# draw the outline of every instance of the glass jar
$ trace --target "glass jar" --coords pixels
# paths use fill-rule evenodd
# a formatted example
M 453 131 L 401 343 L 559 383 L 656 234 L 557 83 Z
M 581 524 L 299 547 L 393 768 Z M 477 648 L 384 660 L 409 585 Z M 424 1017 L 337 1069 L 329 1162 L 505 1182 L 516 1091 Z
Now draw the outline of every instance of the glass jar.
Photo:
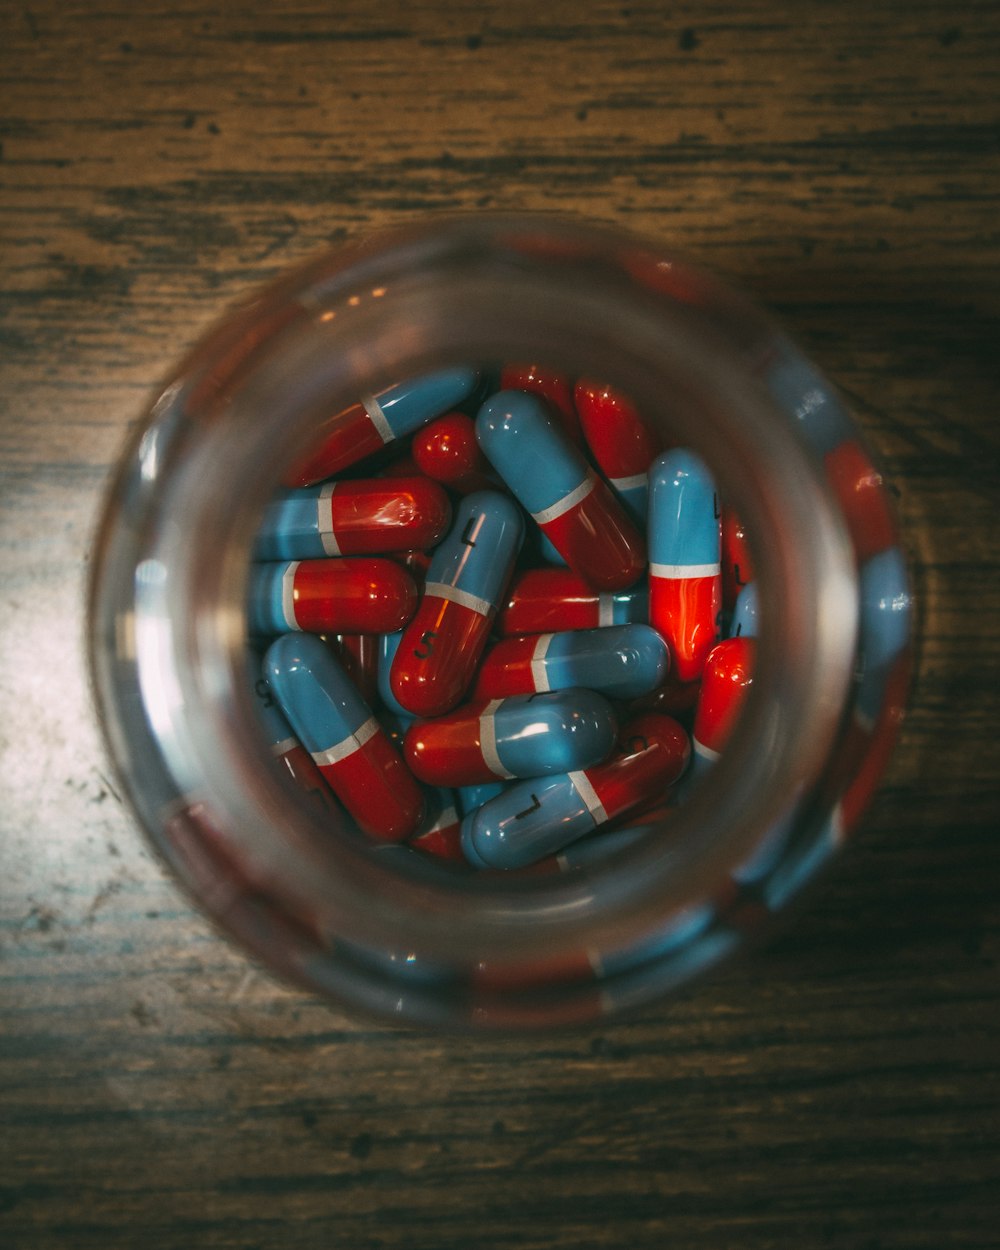
M 786 907 L 854 828 L 885 767 L 896 734 L 908 678 L 911 597 L 886 486 L 833 387 L 753 303 L 699 270 L 627 235 L 558 220 L 512 216 L 440 220 L 390 232 L 328 254 L 291 273 L 230 316 L 194 349 L 152 404 L 124 454 L 96 539 L 89 604 L 91 665 L 96 704 L 120 783 L 153 844 L 197 903 L 233 938 L 272 968 L 348 1007 L 413 1024 L 466 1029 L 516 1029 L 591 1021 L 657 998 L 738 948 Z M 748 701 L 708 782 L 695 785 L 664 826 L 627 848 L 559 873 L 477 873 L 394 846 L 367 844 L 346 814 L 319 812 L 276 766 L 257 720 L 247 668 L 246 589 L 252 543 L 266 502 L 323 419 L 401 379 L 453 364 L 541 360 L 567 374 L 606 378 L 629 395 L 658 433 L 701 454 L 745 526 L 758 585 L 760 634 L 754 681 Z

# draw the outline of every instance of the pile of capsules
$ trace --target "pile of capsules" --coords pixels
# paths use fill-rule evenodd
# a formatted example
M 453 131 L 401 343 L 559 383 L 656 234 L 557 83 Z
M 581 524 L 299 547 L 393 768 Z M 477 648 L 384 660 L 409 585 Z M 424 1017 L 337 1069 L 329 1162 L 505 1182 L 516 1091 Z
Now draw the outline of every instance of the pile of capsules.
M 247 598 L 254 687 L 269 741 L 297 784 L 328 808 L 341 805 L 371 840 L 400 843 L 480 869 L 567 869 L 639 837 L 676 803 L 690 780 L 717 759 L 752 679 L 758 609 L 743 528 L 719 498 L 705 462 L 687 448 L 665 448 L 626 396 L 601 382 L 575 381 L 532 364 L 485 372 L 459 367 L 408 380 L 329 418 L 306 460 L 266 508 L 254 550 Z

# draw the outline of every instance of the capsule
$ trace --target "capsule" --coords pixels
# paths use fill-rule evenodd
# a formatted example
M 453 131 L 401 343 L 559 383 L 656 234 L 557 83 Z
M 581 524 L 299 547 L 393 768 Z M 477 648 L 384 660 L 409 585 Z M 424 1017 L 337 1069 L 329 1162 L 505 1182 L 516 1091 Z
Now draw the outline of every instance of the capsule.
M 596 590 L 623 590 L 637 582 L 645 567 L 646 553 L 644 540 L 608 486 L 592 470 L 583 455 L 561 431 L 538 397 L 522 391 L 504 391 L 492 397 L 480 408 L 476 421 L 478 442 L 498 472 L 568 564 Z
M 862 633 L 861 664 L 857 701 L 858 711 L 869 724 L 873 724 L 885 699 L 887 680 L 893 666 L 908 645 L 911 622 L 911 600 L 904 556 L 897 546 L 869 558 L 859 571 L 860 608 Z
M 424 476 L 411 474 L 394 479 L 378 478 L 324 483 L 298 490 L 283 491 L 268 503 L 255 543 L 254 558 L 258 560 L 284 560 L 388 553 L 433 547 L 447 531 L 451 518 L 451 505 L 443 486 Z
M 730 628 L 730 637 L 756 637 L 758 633 L 758 600 L 756 583 L 752 582 L 744 586 L 738 596 Z
M 754 580 L 754 572 L 744 525 L 730 505 L 723 504 L 720 519 L 721 541 L 722 597 L 724 607 L 730 609 L 734 606 L 742 589 Z
M 255 700 L 267 741 L 275 758 L 281 762 L 293 782 L 323 809 L 329 811 L 338 810 L 338 804 L 315 762 L 295 735 L 285 716 L 281 711 L 266 678 L 261 674 L 252 683 Z M 254 655 L 253 660 L 258 674 L 260 670 L 260 658 Z
M 650 623 L 663 637 L 670 648 L 675 679 L 683 684 L 699 678 L 708 654 L 718 639 L 721 606 L 720 519 L 714 483 L 702 459 L 688 449 L 674 449 L 658 457 L 651 470 L 649 529 L 650 559 Z
M 316 633 L 378 634 L 401 629 L 415 613 L 418 597 L 414 580 L 397 562 L 382 558 L 345 558 L 322 560 L 308 560 L 251 566 L 248 593 L 248 622 L 251 633 L 267 635 L 294 630 Z
M 289 482 L 293 486 L 306 486 L 337 474 L 397 439 L 412 433 L 430 420 L 456 406 L 477 388 L 479 373 L 472 368 L 454 368 L 425 375 L 400 383 L 326 419 L 311 453 L 298 465 Z
M 264 670 L 271 688 L 295 732 L 319 767 L 322 775 L 362 829 L 373 838 L 393 842 L 403 840 L 416 830 L 424 807 L 422 793 L 371 712 L 329 649 L 317 638 L 307 635 L 286 634 L 276 640 L 266 652 Z
M 507 870 L 534 864 L 607 823 L 650 801 L 679 779 L 689 761 L 690 743 L 682 727 L 670 718 L 650 714 L 631 721 L 622 731 L 623 750 L 607 762 L 588 769 L 512 783 L 502 794 L 462 820 L 462 849 L 473 866 Z
M 643 421 L 631 400 L 607 384 L 581 378 L 574 387 L 574 402 L 586 442 L 598 466 L 634 521 L 641 526 L 646 525 L 648 492 L 648 473 L 650 465 L 661 449 L 660 441 Z
M 693 777 L 704 773 L 717 760 L 731 732 L 752 682 L 756 651 L 756 640 L 751 637 L 734 637 L 719 643 L 712 650 L 704 668 L 693 728 L 694 745 Z
M 609 702 L 593 691 L 578 689 L 549 694 L 479 701 L 467 704 L 444 716 L 412 725 L 406 733 L 403 756 L 411 772 L 421 781 L 438 786 L 472 786 L 493 781 L 555 774 L 592 766 L 606 759 L 616 745 L 617 721 Z
M 474 420 L 465 414 L 455 412 L 436 418 L 414 435 L 411 450 L 415 464 L 427 477 L 462 494 L 493 487 L 497 484 L 488 477 L 490 467 L 476 440 Z
M 450 533 L 434 552 L 420 605 L 401 638 L 390 672 L 390 690 L 396 701 L 406 710 L 419 717 L 441 716 L 459 703 L 472 682 L 497 607 L 504 592 L 523 537 L 522 515 L 512 500 L 496 491 L 469 494 L 458 506 Z
M 648 625 L 634 624 L 591 630 L 560 632 L 503 639 L 488 649 L 479 668 L 472 696 L 478 699 L 493 698 L 585 687 L 611 697 L 626 699 L 636 698 L 655 690 L 665 679 L 670 664 L 666 645 L 658 633 Z
M 648 591 L 644 585 L 631 590 L 598 593 L 578 574 L 568 569 L 530 569 L 515 576 L 495 623 L 496 632 L 502 637 L 574 630 L 583 630 L 634 623 L 645 623 L 648 618 Z
M 582 434 L 569 378 L 565 375 L 535 364 L 507 364 L 501 371 L 498 390 L 519 390 L 542 396 L 567 436 L 577 445 L 583 444 Z
M 825 455 L 854 434 L 853 423 L 831 385 L 789 341 L 783 338 L 776 341 L 773 351 L 768 354 L 763 367 L 763 380 L 774 401 L 797 421 L 799 429 L 813 450 Z

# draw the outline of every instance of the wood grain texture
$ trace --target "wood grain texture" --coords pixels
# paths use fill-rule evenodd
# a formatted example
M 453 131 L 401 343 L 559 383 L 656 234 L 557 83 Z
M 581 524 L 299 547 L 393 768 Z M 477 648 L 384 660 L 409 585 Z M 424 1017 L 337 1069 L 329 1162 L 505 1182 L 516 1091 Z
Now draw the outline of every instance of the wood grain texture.
M 0 1241 L 7 1250 L 75 1248 L 525 1247 L 970 1248 L 997 1244 L 1000 1115 L 998 768 L 1000 625 L 996 344 L 1000 327 L 1000 19 L 995 3 L 595 3 L 317 3 L 313 0 L 134 6 L 35 0 L 3 6 L 0 228 L 3 240 L 0 692 L 4 795 L 0 819 Z M 415 214 L 482 207 L 577 212 L 644 231 L 731 275 L 771 305 L 850 397 L 899 490 L 921 612 L 919 667 L 911 711 L 887 787 L 856 843 L 784 937 L 666 1006 L 601 1030 L 540 1039 L 473 1041 L 405 1034 L 352 1021 L 252 968 L 188 908 L 145 851 L 106 777 L 86 695 L 81 654 L 82 577 L 99 496 L 125 431 L 167 366 L 237 297 L 328 241 Z

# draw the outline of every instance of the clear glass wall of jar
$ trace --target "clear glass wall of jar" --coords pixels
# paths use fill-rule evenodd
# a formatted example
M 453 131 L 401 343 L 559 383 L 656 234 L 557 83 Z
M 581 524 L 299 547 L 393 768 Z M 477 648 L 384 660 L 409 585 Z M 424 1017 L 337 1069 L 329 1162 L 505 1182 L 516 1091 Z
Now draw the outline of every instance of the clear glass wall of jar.
M 519 1029 L 596 1020 L 662 996 L 764 931 L 849 836 L 876 787 L 892 748 L 907 688 L 911 606 L 904 558 L 884 482 L 835 390 L 752 302 L 696 268 L 626 235 L 548 218 L 473 217 L 404 228 L 323 256 L 263 292 L 203 340 L 162 389 L 125 453 L 97 535 L 89 604 L 92 681 L 108 748 L 125 791 L 155 848 L 208 916 L 265 964 L 349 1007 L 412 1024 L 463 1029 Z M 247 672 L 246 588 L 252 540 L 266 502 L 321 420 L 396 381 L 443 365 L 537 359 L 566 373 L 605 377 L 631 396 L 651 426 L 704 457 L 747 529 L 759 590 L 760 635 L 754 689 L 709 784 L 697 785 L 671 817 L 668 836 L 652 835 L 603 861 L 548 875 L 473 873 L 393 847 L 367 845 L 349 819 L 320 815 L 276 768 L 257 722 Z

